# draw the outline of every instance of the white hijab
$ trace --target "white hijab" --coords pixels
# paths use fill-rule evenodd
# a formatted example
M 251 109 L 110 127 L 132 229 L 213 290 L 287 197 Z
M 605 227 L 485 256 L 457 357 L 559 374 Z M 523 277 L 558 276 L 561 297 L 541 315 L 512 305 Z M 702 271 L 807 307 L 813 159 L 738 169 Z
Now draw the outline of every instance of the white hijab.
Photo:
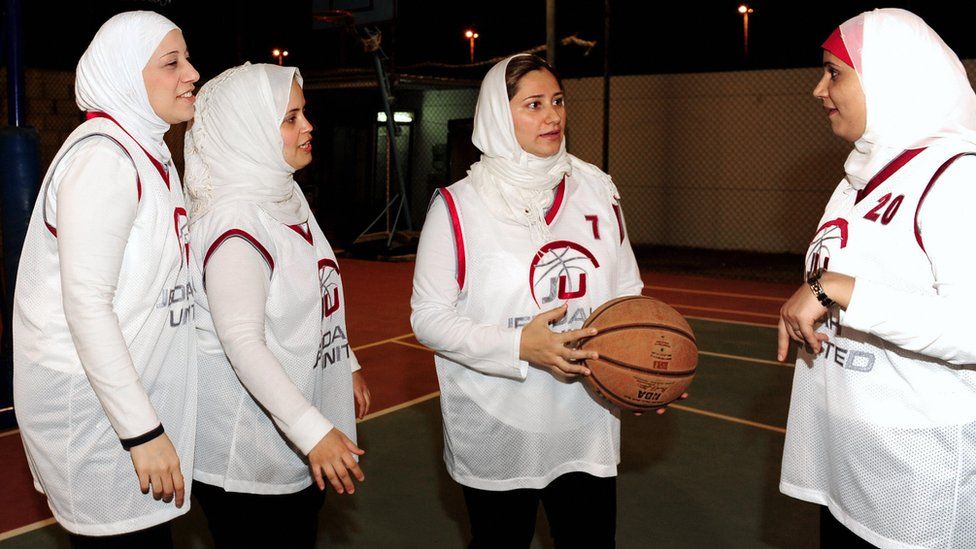
M 509 61 L 518 56 L 512 56 L 498 63 L 488 71 L 482 83 L 475 112 L 472 142 L 483 153 L 479 162 L 473 164 L 468 173 L 473 185 L 492 213 L 500 219 L 529 227 L 534 240 L 548 240 L 549 232 L 545 219 L 545 210 L 552 201 L 552 190 L 564 177 L 572 173 L 571 159 L 566 150 L 564 136 L 558 153 L 546 158 L 540 158 L 523 150 L 516 139 L 514 124 L 507 91 L 505 74 Z
M 189 198 L 191 220 L 219 205 L 237 202 L 247 202 L 256 204 L 276 219 L 288 225 L 303 223 L 308 220 L 308 209 L 293 178 L 294 169 L 285 161 L 280 126 L 285 116 L 293 81 L 303 84 L 298 68 L 266 64 L 245 64 L 225 71 L 205 84 L 197 95 L 195 119 L 185 137 L 185 177 Z
M 98 31 L 77 65 L 75 91 L 77 106 L 84 111 L 99 111 L 109 114 L 141 145 L 163 165 L 170 160 L 170 152 L 162 138 L 170 126 L 154 112 L 150 104 L 142 72 L 153 53 L 167 34 L 178 27 L 164 16 L 148 11 L 134 11 L 119 14 L 106 21 Z
M 857 140 L 845 164 L 847 179 L 854 188 L 861 189 L 886 165 L 903 151 L 949 140 L 970 148 L 976 145 L 976 98 L 959 58 L 922 19 L 907 11 L 899 9 L 879 9 L 860 14 L 840 26 L 841 35 L 861 82 L 866 102 L 866 128 L 862 137 Z

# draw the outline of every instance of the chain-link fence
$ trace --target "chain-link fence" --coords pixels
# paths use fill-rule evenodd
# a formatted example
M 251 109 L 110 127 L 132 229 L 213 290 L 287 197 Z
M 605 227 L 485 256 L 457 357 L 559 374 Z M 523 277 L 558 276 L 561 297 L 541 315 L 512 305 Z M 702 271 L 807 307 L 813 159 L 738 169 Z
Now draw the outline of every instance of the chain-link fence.
M 802 253 L 831 192 L 842 175 L 842 165 L 850 145 L 833 135 L 819 103 L 810 96 L 820 68 L 685 74 L 617 76 L 611 79 L 609 170 L 621 192 L 633 245 L 778 253 Z M 350 77 L 309 76 L 306 88 L 310 118 L 316 123 L 315 162 L 298 177 L 319 213 L 319 220 L 341 248 L 366 231 L 389 231 L 396 219 L 396 207 L 383 215 L 384 208 L 400 191 L 390 161 L 380 98 L 371 73 L 362 72 Z M 429 198 L 435 189 L 461 178 L 478 153 L 470 143 L 471 121 L 477 96 L 477 81 L 398 75 L 394 79 L 396 142 L 415 229 L 420 229 Z M 82 118 L 73 100 L 73 73 L 30 69 L 26 73 L 27 123 L 39 129 L 45 167 L 64 139 Z M 568 150 L 599 167 L 603 162 L 603 78 L 566 79 Z M 177 127 L 167 141 L 180 149 L 182 140 Z M 976 74 L 976 61 L 965 62 L 971 74 Z M 406 227 L 402 215 L 395 227 Z

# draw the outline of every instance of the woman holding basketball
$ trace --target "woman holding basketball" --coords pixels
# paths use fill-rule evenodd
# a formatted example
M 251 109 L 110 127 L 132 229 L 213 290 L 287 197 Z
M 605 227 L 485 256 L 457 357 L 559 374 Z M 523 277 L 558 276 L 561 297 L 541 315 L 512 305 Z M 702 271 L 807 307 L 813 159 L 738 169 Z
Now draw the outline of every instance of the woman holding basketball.
M 419 340 L 435 351 L 444 423 L 445 461 L 450 475 L 462 486 L 472 529 L 471 547 L 528 547 L 533 537 L 538 506 L 542 501 L 557 546 L 611 547 L 614 543 L 616 512 L 615 479 L 619 457 L 619 412 L 595 400 L 575 377 L 590 373 L 579 361 L 596 355 L 571 348 L 578 339 L 596 332 L 579 329 L 591 310 L 612 297 L 640 294 L 643 286 L 625 229 L 616 188 L 605 173 L 565 152 L 566 109 L 560 80 L 551 67 L 536 56 L 522 54 L 503 60 L 490 70 L 482 83 L 474 120 L 473 143 L 484 153 L 466 178 L 438 192 L 430 207 L 419 245 L 412 300 L 412 325 Z M 580 520 L 580 501 L 587 501 L 587 519 Z
M 311 163 L 312 124 L 305 118 L 301 76 L 296 68 L 264 64 L 247 64 L 227 70 L 207 83 L 198 94 L 197 114 L 185 140 L 187 189 L 190 197 L 190 235 L 196 244 L 192 250 L 192 276 L 200 291 L 196 293 L 200 374 L 197 452 L 193 473 L 195 493 L 206 514 L 217 547 L 311 547 L 315 545 L 319 515 L 327 482 L 338 494 L 355 492 L 354 481 L 365 480 L 356 458 L 364 453 L 355 443 L 355 412 L 361 419 L 369 409 L 369 392 L 347 337 L 343 288 L 336 259 L 292 174 Z
M 835 535 L 884 547 L 972 547 L 976 542 L 976 389 L 976 346 L 971 319 L 976 297 L 976 254 L 971 253 L 972 207 L 976 199 L 976 96 L 957 57 L 920 18 L 904 10 L 884 9 L 864 13 L 842 24 L 823 45 L 824 73 L 813 94 L 822 103 L 835 134 L 855 144 L 845 166 L 846 175 L 833 194 L 806 257 L 806 281 L 780 310 L 778 360 L 785 360 L 790 339 L 806 346 L 797 359 L 780 486 L 785 494 L 822 505 L 822 544 L 836 546 Z
M 111 17 L 100 29 L 78 63 L 75 88 L 77 103 L 89 118 L 68 137 L 45 176 L 28 229 L 20 261 L 13 313 L 14 396 L 17 416 L 36 488 L 44 494 L 56 520 L 70 532 L 74 547 L 170 547 L 169 520 L 187 512 L 190 492 L 184 481 L 191 473 L 195 435 L 196 371 L 193 356 L 192 287 L 188 279 L 186 221 L 182 187 L 162 137 L 170 126 L 194 117 L 194 84 L 200 76 L 192 66 L 181 31 L 171 21 L 153 12 L 128 12 Z

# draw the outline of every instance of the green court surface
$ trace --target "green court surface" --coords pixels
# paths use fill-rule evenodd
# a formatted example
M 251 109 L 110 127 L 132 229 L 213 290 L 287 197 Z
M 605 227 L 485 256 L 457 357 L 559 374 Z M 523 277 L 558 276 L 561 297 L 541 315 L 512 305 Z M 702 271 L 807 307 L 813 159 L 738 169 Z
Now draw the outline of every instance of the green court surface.
M 618 483 L 618 548 L 782 547 L 799 548 L 818 546 L 818 508 L 781 495 L 777 488 L 793 366 L 774 363 L 775 330 L 767 326 L 708 320 L 692 320 L 702 354 L 690 397 L 664 415 L 623 416 L 622 461 Z M 467 539 L 467 520 L 460 488 L 447 476 L 442 461 L 441 419 L 436 395 L 359 424 L 360 443 L 368 452 L 362 463 L 367 479 L 353 496 L 328 495 L 321 520 L 319 547 L 411 548 L 464 547 Z M 176 547 L 209 547 L 211 543 L 202 514 L 196 508 L 173 524 Z M 67 538 L 61 527 L 50 525 L 0 542 L 5 549 L 67 547 Z M 541 510 L 534 547 L 553 547 Z M 579 519 L 586 521 L 587 501 L 578 501 Z

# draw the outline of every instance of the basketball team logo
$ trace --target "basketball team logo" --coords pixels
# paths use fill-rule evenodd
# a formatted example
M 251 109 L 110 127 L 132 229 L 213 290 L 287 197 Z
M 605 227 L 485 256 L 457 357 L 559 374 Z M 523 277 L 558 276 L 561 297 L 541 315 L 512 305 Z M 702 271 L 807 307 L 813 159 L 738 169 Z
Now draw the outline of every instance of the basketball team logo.
M 845 248 L 848 241 L 848 221 L 842 218 L 838 218 L 824 223 L 818 230 L 808 249 L 806 260 L 806 267 L 805 278 L 808 278 L 811 274 L 828 269 L 832 253 Z
M 318 266 L 318 272 L 321 296 L 322 296 L 322 310 L 323 318 L 329 317 L 339 309 L 340 305 L 339 285 L 340 279 L 338 265 L 332 260 L 327 258 L 319 259 Z
M 174 226 L 177 237 L 178 246 L 180 247 L 179 252 L 181 257 L 184 262 L 184 266 L 189 264 L 189 253 L 190 243 L 188 225 L 188 218 L 186 210 L 181 207 L 174 208 Z
M 568 300 L 583 297 L 587 290 L 587 275 L 591 270 L 599 268 L 599 263 L 591 252 L 580 244 L 569 241 L 554 241 L 544 245 L 534 255 L 529 271 L 530 292 L 535 303 L 540 307 L 558 300 Z

